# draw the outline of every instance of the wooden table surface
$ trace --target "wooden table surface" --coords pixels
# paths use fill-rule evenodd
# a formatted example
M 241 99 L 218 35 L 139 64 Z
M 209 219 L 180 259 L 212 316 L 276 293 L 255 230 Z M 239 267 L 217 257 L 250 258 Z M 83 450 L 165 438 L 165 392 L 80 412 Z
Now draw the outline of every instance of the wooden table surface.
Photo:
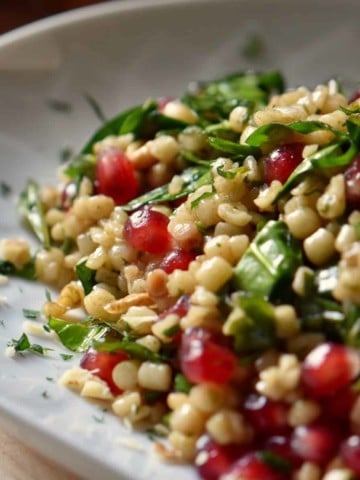
M 43 457 L 0 429 L 0 480 L 82 480 L 77 476 L 72 474 Z

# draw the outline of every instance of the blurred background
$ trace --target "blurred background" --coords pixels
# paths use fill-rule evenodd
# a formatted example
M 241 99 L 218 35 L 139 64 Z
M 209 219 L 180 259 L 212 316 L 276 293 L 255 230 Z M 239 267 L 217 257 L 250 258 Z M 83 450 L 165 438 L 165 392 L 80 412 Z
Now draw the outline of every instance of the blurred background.
M 0 0 L 0 34 L 38 19 L 71 9 L 99 3 L 103 3 L 107 0 Z

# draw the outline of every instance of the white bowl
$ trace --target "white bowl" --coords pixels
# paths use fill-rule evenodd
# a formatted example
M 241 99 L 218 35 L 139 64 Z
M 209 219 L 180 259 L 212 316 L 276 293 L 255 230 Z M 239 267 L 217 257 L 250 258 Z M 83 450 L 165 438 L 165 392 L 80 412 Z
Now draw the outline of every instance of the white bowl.
M 150 97 L 180 94 L 191 80 L 206 80 L 231 72 L 251 68 L 259 69 L 276 68 L 283 70 L 289 85 L 316 84 L 337 75 L 349 89 L 360 79 L 359 53 L 360 37 L 360 2 L 356 0 L 304 0 L 300 1 L 272 0 L 179 0 L 129 1 L 105 3 L 47 19 L 3 35 L 0 39 L 0 144 L 1 180 L 12 186 L 14 195 L 0 199 L 0 236 L 26 236 L 19 226 L 14 211 L 15 198 L 29 176 L 43 183 L 54 180 L 59 151 L 65 147 L 80 148 L 99 123 L 84 98 L 85 93 L 97 99 L 108 117 Z M 150 443 L 145 436 L 127 432 L 117 419 L 52 382 L 77 358 L 65 363 L 55 351 L 46 359 L 28 356 L 14 360 L 0 354 L 1 385 L 0 402 L 1 421 L 25 442 L 87 479 L 147 479 L 154 475 L 159 480 L 166 480 L 171 477 L 183 480 L 196 479 L 196 472 L 190 468 L 162 464 L 150 454 Z M 44 297 L 45 287 L 15 280 L 8 286 L 1 287 L 0 294 L 8 296 L 7 304 L 0 306 L 1 333 L 0 351 L 4 353 L 8 339 L 20 336 L 22 325 L 22 307 L 39 309 Z M 265 48 L 261 55 L 250 59 L 244 56 L 244 49 L 253 35 L 261 37 Z M 48 105 L 55 100 L 71 104 L 71 111 L 55 111 Z M 135 444 L 141 451 L 124 446 L 124 438 Z

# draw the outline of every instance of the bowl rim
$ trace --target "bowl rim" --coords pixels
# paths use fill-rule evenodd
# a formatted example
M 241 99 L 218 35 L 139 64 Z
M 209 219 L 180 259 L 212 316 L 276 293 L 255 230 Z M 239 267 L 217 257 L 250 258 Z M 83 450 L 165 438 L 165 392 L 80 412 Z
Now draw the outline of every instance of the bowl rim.
M 22 41 L 37 34 L 41 34 L 68 26 L 102 17 L 120 13 L 132 12 L 140 10 L 150 10 L 159 8 L 188 5 L 192 8 L 194 5 L 209 4 L 219 4 L 220 0 L 113 0 L 107 2 L 79 7 L 74 9 L 52 15 L 15 28 L 0 35 L 0 49 L 10 46 L 19 41 Z M 303 6 L 315 6 L 316 4 L 322 7 L 340 6 L 338 0 L 292 0 L 293 4 L 297 3 Z M 342 0 L 342 5 L 359 7 L 358 0 Z M 282 3 L 287 0 L 251 0 L 251 3 L 260 2 L 270 4 L 277 2 Z M 233 4 L 245 2 L 248 0 L 221 0 L 221 3 Z

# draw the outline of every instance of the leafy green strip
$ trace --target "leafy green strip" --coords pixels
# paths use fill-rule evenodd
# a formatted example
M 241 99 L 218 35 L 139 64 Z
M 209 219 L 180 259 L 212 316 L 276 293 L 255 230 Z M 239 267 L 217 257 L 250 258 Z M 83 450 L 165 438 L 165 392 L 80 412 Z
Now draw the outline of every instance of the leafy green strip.
M 288 282 L 297 268 L 301 263 L 302 259 L 301 248 L 292 237 L 284 222 L 280 221 L 268 221 L 252 242 L 235 268 L 234 273 L 234 280 L 235 286 L 244 291 L 253 293 L 268 297 L 275 295 L 282 286 L 286 289 Z
M 77 276 L 79 279 L 83 287 L 85 295 L 89 294 L 92 290 L 92 289 L 96 282 L 95 278 L 96 276 L 96 270 L 90 268 L 86 266 L 87 258 L 84 258 L 86 259 L 82 259 L 79 263 L 78 262 L 75 268 Z
M 21 193 L 18 206 L 19 214 L 25 219 L 26 219 L 34 233 L 42 243 L 45 249 L 51 247 L 48 227 L 45 221 L 39 186 L 37 182 L 33 180 L 29 180 L 25 190 Z
M 164 362 L 169 360 L 166 356 L 153 352 L 144 346 L 138 343 L 124 339 L 124 340 L 109 342 L 94 342 L 94 348 L 99 351 L 114 352 L 123 351 L 129 354 L 131 357 L 135 358 L 146 361 L 145 360 L 153 362 Z
M 261 150 L 256 146 L 247 145 L 241 144 L 227 140 L 215 137 L 209 137 L 208 142 L 211 146 L 220 152 L 223 152 L 232 155 L 236 155 L 238 159 L 244 159 L 250 155 L 257 157 L 261 156 Z
M 83 352 L 90 348 L 95 340 L 98 340 L 104 337 L 109 330 L 108 326 L 93 324 L 90 322 L 74 323 L 50 317 L 48 321 L 48 325 L 50 329 L 56 332 L 62 344 L 70 350 L 77 352 Z
M 0 274 L 12 276 L 16 276 L 22 278 L 30 280 L 36 280 L 36 272 L 35 267 L 34 260 L 31 260 L 20 269 L 17 269 L 11 262 L 7 261 L 0 261 Z
M 183 181 L 182 190 L 174 194 L 169 193 L 169 184 L 166 184 L 142 195 L 136 198 L 123 207 L 127 210 L 135 210 L 146 204 L 174 201 L 187 195 L 193 192 L 198 188 L 203 185 L 211 183 L 211 173 L 208 167 L 199 166 L 195 167 L 190 167 L 182 172 L 179 176 Z

